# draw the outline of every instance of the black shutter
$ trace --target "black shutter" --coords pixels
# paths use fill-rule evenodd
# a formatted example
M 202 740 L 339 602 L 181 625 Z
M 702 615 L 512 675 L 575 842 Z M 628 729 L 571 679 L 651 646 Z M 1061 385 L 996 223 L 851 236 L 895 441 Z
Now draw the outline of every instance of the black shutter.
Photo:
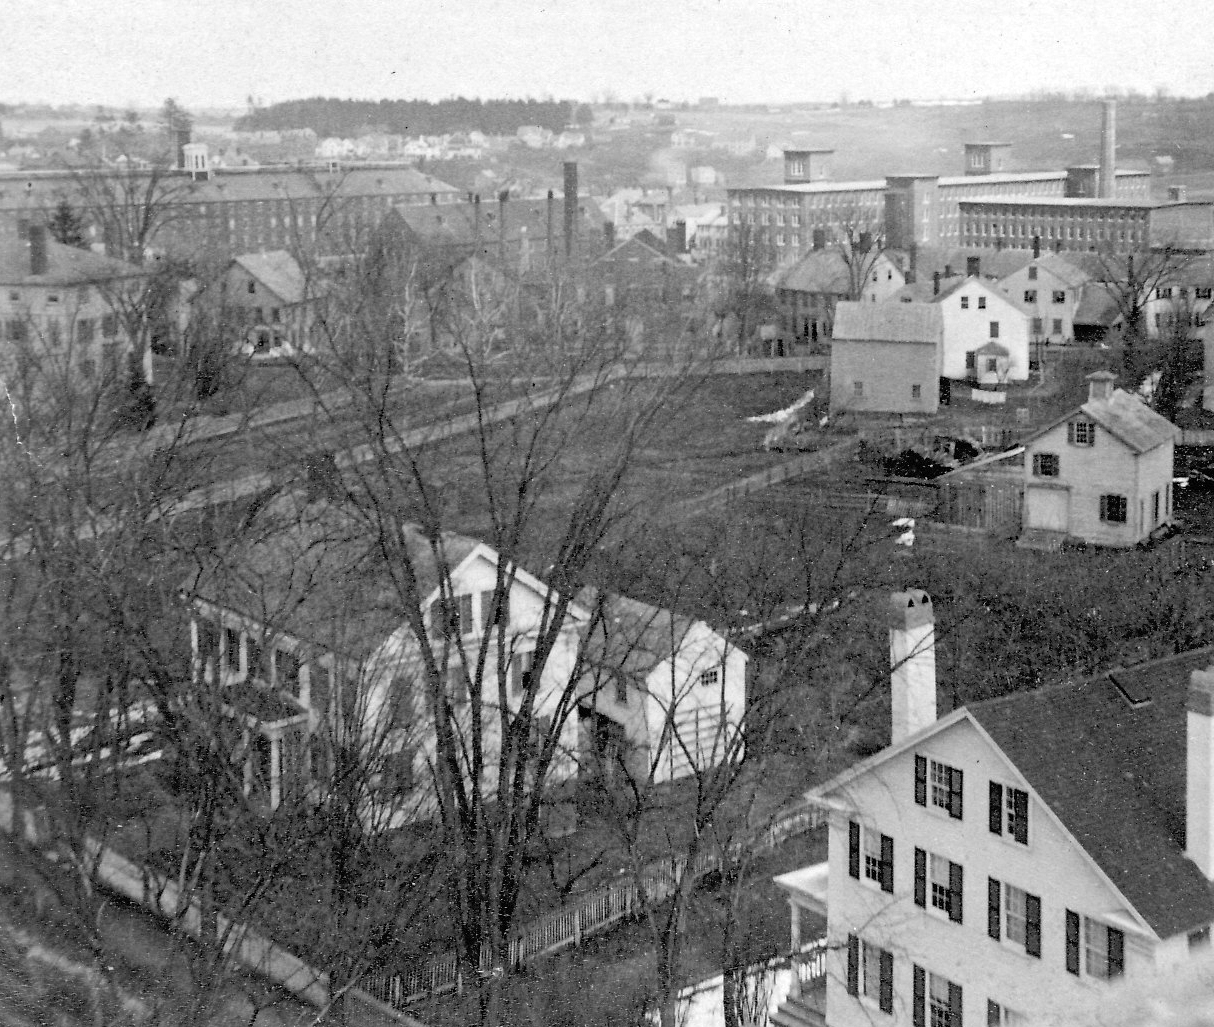
M 847 990 L 849 995 L 857 996 L 859 992 L 859 940 L 857 936 L 849 933 L 848 938 L 847 973 Z
M 1068 422 L 1067 427 L 1068 443 L 1074 444 L 1075 440 L 1075 426 L 1074 422 Z
M 888 893 L 893 893 L 894 869 L 894 845 L 892 837 L 881 834 L 881 890 Z
M 914 903 L 921 907 L 926 907 L 926 851 L 916 847 L 914 851 L 915 855 L 914 864 Z
M 1031 894 L 1026 894 L 1026 915 L 1025 948 L 1027 954 L 1039 958 L 1041 954 L 1041 901 L 1039 897 Z
M 880 987 L 879 992 L 879 1008 L 883 1013 L 893 1013 L 893 953 L 881 949 L 879 960 Z
M 852 820 L 849 824 L 849 876 L 859 879 L 860 874 L 860 826 Z
M 963 922 L 962 904 L 963 900 L 963 869 L 960 864 L 949 862 L 949 892 L 948 905 L 949 919 L 954 922 L 959 923 Z
M 1124 935 L 1121 930 L 1108 927 L 1108 974 L 1110 978 L 1121 976 L 1124 971 Z
M 949 768 L 949 816 L 955 819 L 962 819 L 962 802 L 963 772 L 955 768 Z
M 925 972 L 923 968 L 917 965 L 913 965 L 913 1027 L 926 1027 L 926 987 Z
M 1003 786 L 992 780 L 989 785 L 989 829 L 991 833 L 1002 834 Z
M 960 985 L 950 982 L 949 987 L 949 1027 L 963 1027 L 962 1010 L 962 989 Z
M 1079 934 L 1080 926 L 1078 914 L 1067 909 L 1065 913 L 1066 971 L 1077 976 L 1079 976 Z
M 1014 840 L 1022 844 L 1028 844 L 1028 795 L 1026 791 L 1016 790 L 1013 793 L 1015 825 Z
M 927 758 L 916 754 L 914 765 L 914 802 L 921 806 L 926 806 L 927 802 Z
M 1001 1008 L 997 1002 L 987 999 L 987 1027 L 1002 1027 Z
M 988 935 L 995 940 L 1001 940 L 1001 885 L 999 881 L 988 877 Z

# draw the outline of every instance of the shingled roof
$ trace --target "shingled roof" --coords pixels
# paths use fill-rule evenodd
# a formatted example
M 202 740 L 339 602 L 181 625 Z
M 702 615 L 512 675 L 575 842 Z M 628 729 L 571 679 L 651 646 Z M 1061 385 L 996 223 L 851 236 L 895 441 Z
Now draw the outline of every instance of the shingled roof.
M 1093 680 L 1051 687 L 971 705 L 968 711 L 1159 937 L 1169 937 L 1214 921 L 1214 889 L 1185 854 L 1186 732 L 1186 698 L 1191 672 L 1214 663 L 1214 648 L 1204 648 L 1130 668 L 1113 670 Z
M 1038 431 L 1026 441 L 1031 442 L 1068 420 L 1082 414 L 1106 430 L 1137 454 L 1145 453 L 1169 441 L 1180 442 L 1180 430 L 1168 420 L 1150 408 L 1143 400 L 1120 389 L 1113 389 L 1108 399 L 1089 399 L 1080 407 L 1053 421 Z
M 31 274 L 30 244 L 28 240 L 14 237 L 0 238 L 0 284 L 59 286 L 83 285 L 137 277 L 147 274 L 144 270 L 131 264 L 87 250 L 62 244 L 50 238 L 46 240 L 47 269 L 41 274 Z
M 281 631 L 335 652 L 363 660 L 407 620 L 402 598 L 386 570 L 377 538 L 351 517 L 323 501 L 313 501 L 297 491 L 278 497 L 260 513 L 250 531 L 251 540 L 207 569 L 185 588 L 188 595 L 243 615 L 273 631 Z M 402 537 L 417 578 L 419 600 L 429 594 L 440 582 L 439 562 L 433 545 L 414 525 L 404 525 Z M 480 544 L 474 539 L 444 532 L 438 548 L 448 570 L 452 570 Z
M 260 282 L 285 304 L 300 304 L 306 299 L 306 281 L 304 273 L 292 254 L 283 249 L 269 252 L 244 254 L 234 258 L 234 263 L 240 266 L 253 278 Z
M 836 305 L 833 335 L 834 341 L 882 341 L 918 344 L 937 344 L 941 338 L 943 322 L 940 307 L 933 303 L 917 303 L 883 302 L 877 303 L 842 301 Z

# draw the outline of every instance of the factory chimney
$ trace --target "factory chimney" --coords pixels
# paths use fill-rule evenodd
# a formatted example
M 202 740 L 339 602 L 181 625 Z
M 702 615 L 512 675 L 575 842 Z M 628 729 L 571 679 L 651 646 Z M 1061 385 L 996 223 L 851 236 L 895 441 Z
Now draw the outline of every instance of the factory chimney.
M 571 257 L 573 252 L 574 233 L 578 212 L 578 166 L 576 162 L 564 162 L 564 236 L 566 257 Z
M 1103 117 L 1101 139 L 1101 154 L 1098 181 L 1098 197 L 1106 199 L 1116 198 L 1116 171 L 1115 167 L 1116 151 L 1116 101 L 1106 99 L 1103 104 Z

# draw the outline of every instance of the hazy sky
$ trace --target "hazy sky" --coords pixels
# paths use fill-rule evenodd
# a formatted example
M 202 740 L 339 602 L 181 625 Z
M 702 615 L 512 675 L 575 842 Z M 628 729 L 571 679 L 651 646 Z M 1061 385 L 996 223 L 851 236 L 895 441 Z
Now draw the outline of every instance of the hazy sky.
M 150 105 L 172 95 L 188 106 L 242 106 L 250 93 L 267 102 L 317 94 L 365 98 L 466 96 L 661 97 L 678 100 L 714 94 L 727 102 L 809 100 L 960 97 L 1022 93 L 1032 90 L 1118 87 L 1196 95 L 1214 91 L 1214 20 L 1171 0 L 1022 0 L 1004 5 L 952 0 L 644 0 L 92 0 L 1 0 L 0 100 Z

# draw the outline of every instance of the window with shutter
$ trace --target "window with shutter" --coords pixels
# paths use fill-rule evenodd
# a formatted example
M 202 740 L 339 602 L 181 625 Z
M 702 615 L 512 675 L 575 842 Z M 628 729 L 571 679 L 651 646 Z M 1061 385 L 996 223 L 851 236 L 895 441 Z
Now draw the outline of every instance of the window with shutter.
M 988 878 L 988 937 L 998 941 L 1002 939 L 1001 913 L 1001 883 L 993 878 Z
M 962 819 L 963 811 L 963 774 L 961 770 L 935 760 L 929 760 L 930 796 L 931 806 L 945 810 L 953 819 Z
M 1009 785 L 1005 786 L 992 780 L 989 785 L 988 810 L 989 829 L 991 833 L 1004 835 L 1011 840 L 1023 845 L 1028 845 L 1028 796 L 1026 791 Z
M 881 949 L 879 960 L 879 1008 L 883 1013 L 893 1013 L 893 953 Z
M 957 923 L 963 923 L 963 867 L 959 864 L 949 862 L 949 871 L 948 915 L 950 920 Z
M 1003 786 L 992 780 L 989 784 L 988 817 L 989 832 L 996 834 L 1002 834 L 1003 803 Z
M 927 805 L 927 760 L 925 756 L 916 755 L 914 759 L 914 802 L 922 807 Z
M 859 938 L 853 934 L 848 934 L 847 965 L 847 993 L 853 997 L 859 995 Z
M 849 823 L 849 876 L 858 879 L 860 875 L 860 825 L 854 821 Z
M 1065 910 L 1065 965 L 1067 972 L 1078 976 L 1080 972 L 1080 963 L 1079 952 L 1080 948 L 1079 937 L 1080 926 L 1078 914 L 1070 910 Z
M 927 878 L 926 863 L 926 853 L 923 849 L 916 847 L 914 851 L 915 862 L 914 879 L 914 903 L 921 907 L 926 907 L 926 882 Z
M 926 1027 L 926 971 L 918 965 L 913 965 L 912 977 L 913 981 L 913 998 L 912 1005 L 913 1027 Z

